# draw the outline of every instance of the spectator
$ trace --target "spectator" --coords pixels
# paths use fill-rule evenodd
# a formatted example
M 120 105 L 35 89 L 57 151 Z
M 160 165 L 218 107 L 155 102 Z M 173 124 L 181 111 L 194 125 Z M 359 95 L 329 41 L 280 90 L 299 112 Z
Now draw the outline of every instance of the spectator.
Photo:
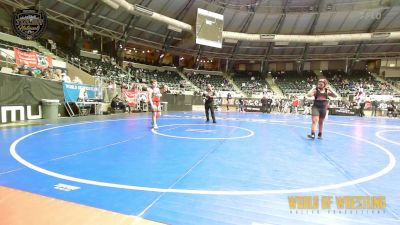
M 382 100 L 380 104 L 379 103 L 379 108 L 382 112 L 382 115 L 386 114 L 384 112 L 387 110 L 388 106 L 383 100 Z
M 128 104 L 122 99 L 118 97 L 120 96 L 118 94 L 112 99 L 111 103 L 111 107 L 114 109 L 120 109 L 124 111 L 125 112 L 126 112 L 128 108 Z
M 264 95 L 261 100 L 261 105 L 262 103 L 261 110 L 262 113 L 266 113 L 267 109 L 267 97 Z
M 17 74 L 19 74 L 19 70 L 18 65 L 14 64 L 12 67 L 12 73 Z
M 53 75 L 52 80 L 57 81 L 62 81 L 62 76 L 61 72 L 62 73 L 60 69 L 56 69 L 54 74 Z
M 47 79 L 51 79 L 51 74 L 49 69 L 47 68 L 48 69 L 44 69 L 41 74 L 41 77 L 39 78 Z
M 292 100 L 292 105 L 294 113 L 297 114 L 299 105 L 300 105 L 300 102 L 298 98 L 296 97 L 298 96 L 295 96 L 293 102 Z
M 396 104 L 395 106 L 393 99 L 391 102 L 387 107 L 387 116 L 390 117 L 390 116 L 397 117 L 396 110 Z
M 227 97 L 227 111 L 229 111 L 229 105 L 231 101 L 232 97 L 231 93 L 228 92 Z
M 116 85 L 115 81 L 110 81 L 107 88 L 107 94 L 109 99 L 113 99 L 115 94 L 116 86 Z
M 24 63 L 19 67 L 19 69 L 18 74 L 30 76 L 34 76 L 34 75 L 31 69 Z
M 65 73 L 62 73 L 61 75 L 62 77 L 62 81 L 65 82 L 71 82 L 71 81 L 70 77 Z
M 378 101 L 376 99 L 372 98 L 371 101 L 372 101 L 371 104 L 371 116 L 376 116 L 376 112 L 378 107 Z
M 76 75 L 72 82 L 82 84 L 83 83 L 81 79 L 77 76 Z
M 239 112 L 244 112 L 244 103 L 243 96 L 241 96 L 238 101 L 239 107 Z
M 355 99 L 357 102 L 357 103 L 359 110 L 359 115 L 360 117 L 364 117 L 365 116 L 364 112 L 365 102 L 365 93 L 364 93 L 362 88 L 360 88 L 359 91 L 355 97 Z

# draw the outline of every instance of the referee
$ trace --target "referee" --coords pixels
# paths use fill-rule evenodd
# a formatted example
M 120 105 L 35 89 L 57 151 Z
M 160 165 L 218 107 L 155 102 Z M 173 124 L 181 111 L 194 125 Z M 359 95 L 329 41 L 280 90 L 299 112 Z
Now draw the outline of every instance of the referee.
M 207 88 L 205 92 L 204 91 L 203 96 L 205 100 L 205 108 L 206 118 L 206 122 L 209 122 L 209 111 L 211 111 L 211 116 L 214 124 L 216 122 L 214 110 L 214 98 L 216 97 L 215 92 L 211 84 L 207 84 Z

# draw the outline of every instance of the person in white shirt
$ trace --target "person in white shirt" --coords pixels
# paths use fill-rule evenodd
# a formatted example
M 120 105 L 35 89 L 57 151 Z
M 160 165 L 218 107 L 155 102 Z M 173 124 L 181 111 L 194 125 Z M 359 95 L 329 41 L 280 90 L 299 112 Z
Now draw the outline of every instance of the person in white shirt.
M 361 117 L 365 116 L 364 111 L 365 105 L 365 101 L 366 97 L 365 93 L 364 93 L 362 88 L 360 88 L 358 93 L 356 94 L 355 98 L 359 107 L 359 116 Z
M 82 101 L 83 102 L 87 101 L 88 97 L 87 89 L 84 87 L 81 89 L 80 90 L 78 100 L 78 101 Z
M 380 103 L 378 108 L 382 111 L 382 115 L 385 115 L 385 111 L 387 111 L 388 106 L 382 99 L 382 102 Z
M 150 83 L 150 87 L 148 91 L 149 93 L 149 102 L 151 107 L 152 115 L 152 128 L 154 129 L 158 129 L 157 122 L 157 118 L 161 116 L 161 104 L 160 102 L 162 94 L 159 88 L 158 89 L 157 81 L 155 80 L 151 80 Z M 165 92 L 166 92 L 168 88 L 165 84 L 163 90 Z
M 63 83 L 64 82 L 71 82 L 71 80 L 69 76 L 65 73 L 61 73 Z
M 73 81 L 71 82 L 82 84 L 83 83 L 81 79 L 77 76 L 73 79 Z
M 107 87 L 107 92 L 108 98 L 111 102 L 111 99 L 113 99 L 115 95 L 116 85 L 115 81 L 109 81 L 109 83 Z

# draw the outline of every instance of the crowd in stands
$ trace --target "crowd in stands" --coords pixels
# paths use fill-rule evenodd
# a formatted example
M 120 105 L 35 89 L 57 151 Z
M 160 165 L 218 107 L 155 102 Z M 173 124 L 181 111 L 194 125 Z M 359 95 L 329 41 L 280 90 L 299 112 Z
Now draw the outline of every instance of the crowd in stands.
M 147 84 L 152 80 L 156 80 L 161 87 L 165 85 L 169 87 L 168 88 L 172 93 L 181 94 L 185 91 L 192 91 L 193 87 L 184 80 L 177 72 L 173 71 L 164 71 L 144 69 L 136 68 L 129 64 L 126 68 L 129 76 L 132 82 L 137 83 Z
M 11 50 L 14 50 L 12 49 L 17 48 L 26 51 L 34 51 L 38 52 L 40 51 L 36 48 L 29 46 L 13 43 L 5 40 L 1 40 L 0 38 L 0 48 Z
M 387 81 L 388 81 L 388 83 L 398 88 L 400 88 L 400 77 L 388 77 L 384 79 Z
M 277 84 L 282 91 L 285 96 L 289 98 L 292 96 L 304 95 L 306 93 L 312 88 L 312 86 L 316 84 L 317 78 L 315 73 L 311 71 L 304 71 L 303 73 L 299 74 L 298 72 L 294 71 L 277 71 L 279 72 L 274 72 L 272 73 L 273 81 L 276 85 Z
M 129 78 L 127 72 L 117 65 L 115 58 L 102 55 L 98 59 L 81 56 L 70 49 L 64 48 L 58 45 L 56 49 L 45 39 L 39 39 L 40 44 L 46 47 L 51 51 L 68 62 L 93 76 L 103 77 L 106 82 L 113 81 L 122 86 L 129 83 L 128 78 Z
M 51 68 L 40 69 L 38 68 L 32 68 L 28 67 L 25 63 L 19 66 L 15 64 L 14 64 L 11 69 L 11 73 L 20 75 L 24 75 L 48 80 L 58 81 L 69 82 L 82 83 L 82 82 L 79 77 L 75 77 L 72 81 L 68 74 L 67 74 L 65 69 Z
M 160 86 L 167 85 L 172 93 L 182 93 L 186 90 L 191 90 L 191 87 L 186 84 L 181 76 L 177 72 L 171 71 L 166 71 L 162 72 L 157 70 L 142 69 L 133 67 L 131 63 L 123 69 L 117 65 L 115 59 L 111 57 L 104 57 L 100 60 L 93 59 L 79 56 L 71 57 L 71 61 L 75 64 L 77 64 L 87 72 L 92 75 L 102 77 L 107 81 L 112 81 L 121 86 L 126 87 L 134 83 L 141 83 L 144 88 L 152 79 L 157 80 Z
M 259 72 L 246 72 L 244 73 L 237 73 L 233 76 L 233 80 L 238 87 L 242 90 L 242 92 L 249 96 L 251 96 L 254 94 L 266 93 L 270 89 L 264 77 L 263 78 Z
M 127 83 L 128 81 L 127 73 L 122 70 L 115 62 L 113 59 L 94 59 L 86 57 L 78 56 L 69 56 L 69 61 L 76 66 L 77 66 L 86 72 L 94 76 L 104 77 L 107 80 L 115 80 L 118 84 Z
M 395 94 L 395 90 L 391 86 L 389 82 L 381 82 L 376 79 L 371 73 L 365 70 L 356 70 L 349 74 L 345 73 L 344 71 L 336 70 L 326 70 L 328 71 L 323 71 L 323 75 L 328 79 L 330 83 L 342 97 L 346 97 L 352 94 L 361 89 L 369 95 L 391 95 Z
M 107 82 L 114 82 L 124 88 L 128 88 L 128 85 L 132 86 L 134 84 L 141 89 L 146 89 L 150 80 L 155 79 L 160 86 L 167 85 L 171 93 L 182 93 L 185 91 L 193 90 L 190 84 L 187 84 L 181 76 L 177 72 L 171 71 L 167 71 L 163 72 L 158 70 L 140 69 L 134 67 L 132 63 L 128 63 L 128 65 L 123 68 L 117 64 L 116 59 L 112 57 L 101 55 L 101 59 L 97 59 L 80 56 L 67 49 L 56 47 L 58 48 L 57 52 L 65 58 L 69 62 L 94 76 L 102 77 Z M 46 40 L 42 40 L 42 45 L 46 44 Z
M 202 90 L 206 90 L 207 84 L 211 84 L 217 92 L 218 91 L 230 91 L 234 92 L 235 90 L 232 84 L 228 83 L 230 82 L 222 76 L 220 75 L 203 74 L 197 73 L 187 73 L 186 75 L 191 82 Z
M 94 76 L 103 77 L 108 85 L 120 85 L 127 88 L 127 84 L 135 84 L 145 89 L 150 80 L 157 80 L 161 87 L 165 85 L 176 93 L 183 93 L 185 91 L 194 91 L 194 87 L 175 71 L 162 71 L 136 68 L 131 64 L 122 69 L 112 57 L 103 57 L 96 59 L 76 55 L 69 50 L 58 49 L 67 60 Z M 383 82 L 378 80 L 371 74 L 367 71 L 363 70 L 353 71 L 351 75 L 339 70 L 328 70 L 322 72 L 329 82 L 342 97 L 346 97 L 356 92 L 361 89 L 369 95 L 394 95 L 395 91 L 392 87 L 400 84 L 400 78 L 388 78 Z M 303 99 L 298 106 L 294 106 L 293 102 L 296 96 L 302 96 L 310 90 L 312 86 L 316 84 L 317 78 L 316 74 L 312 72 L 304 72 L 300 74 L 294 71 L 281 71 L 272 73 L 273 83 L 277 84 L 285 96 L 283 99 L 272 99 L 271 103 L 272 111 L 283 112 L 293 112 L 294 109 L 303 109 L 306 113 L 312 102 Z M 57 68 L 37 69 L 39 68 L 29 68 L 26 64 L 16 65 L 15 62 L 11 63 L 6 60 L 3 53 L 1 60 L 2 62 L 1 66 L 6 66 L 10 67 L 10 73 L 57 81 L 73 82 L 82 83 L 78 77 L 73 80 L 69 77 L 65 69 Z M 232 78 L 234 82 L 243 92 L 249 96 L 259 93 L 266 93 L 270 88 L 265 80 L 260 73 L 254 72 L 247 72 L 243 73 L 236 73 Z M 198 73 L 187 73 L 186 76 L 191 82 L 202 90 L 206 88 L 207 84 L 211 84 L 218 91 L 224 91 L 235 92 L 235 88 L 224 76 Z M 12 50 L 16 47 L 24 51 L 35 51 L 39 52 L 37 48 L 11 43 L 4 40 L 0 40 L 0 48 Z M 391 107 L 396 109 L 400 108 L 394 103 L 388 102 L 377 102 L 371 98 L 366 100 L 377 109 L 390 111 Z M 351 102 L 340 102 L 331 101 L 331 107 L 339 107 L 347 109 L 351 109 L 358 106 Z
M 11 58 L 6 52 L 2 52 L 0 59 L 0 68 L 6 68 L 1 71 L 8 73 L 27 76 L 44 79 L 56 81 L 60 81 L 82 83 L 79 77 L 75 77 L 72 81 L 68 75 L 66 69 L 53 67 L 43 68 L 30 67 L 28 64 L 24 63 L 17 65 L 14 58 L 10 59 Z M 27 52 L 41 52 L 36 48 L 32 47 L 14 43 L 3 40 L 0 40 L 0 48 L 10 50 L 14 50 L 14 48 Z

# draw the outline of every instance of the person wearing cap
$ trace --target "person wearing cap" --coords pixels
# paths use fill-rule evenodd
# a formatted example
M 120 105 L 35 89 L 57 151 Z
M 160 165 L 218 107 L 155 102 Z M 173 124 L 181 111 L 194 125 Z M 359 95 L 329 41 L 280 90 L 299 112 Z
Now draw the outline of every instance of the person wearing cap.
M 333 97 L 337 97 L 336 94 L 327 88 L 327 80 L 325 79 L 319 79 L 317 85 L 317 87 L 313 87 L 308 93 L 307 96 L 310 97 L 314 97 L 314 103 L 312 107 L 312 119 L 311 134 L 308 135 L 308 138 L 313 139 L 315 139 L 315 133 L 317 125 L 319 126 L 318 139 L 322 139 L 322 134 L 324 122 L 327 113 L 328 99 L 329 96 Z

